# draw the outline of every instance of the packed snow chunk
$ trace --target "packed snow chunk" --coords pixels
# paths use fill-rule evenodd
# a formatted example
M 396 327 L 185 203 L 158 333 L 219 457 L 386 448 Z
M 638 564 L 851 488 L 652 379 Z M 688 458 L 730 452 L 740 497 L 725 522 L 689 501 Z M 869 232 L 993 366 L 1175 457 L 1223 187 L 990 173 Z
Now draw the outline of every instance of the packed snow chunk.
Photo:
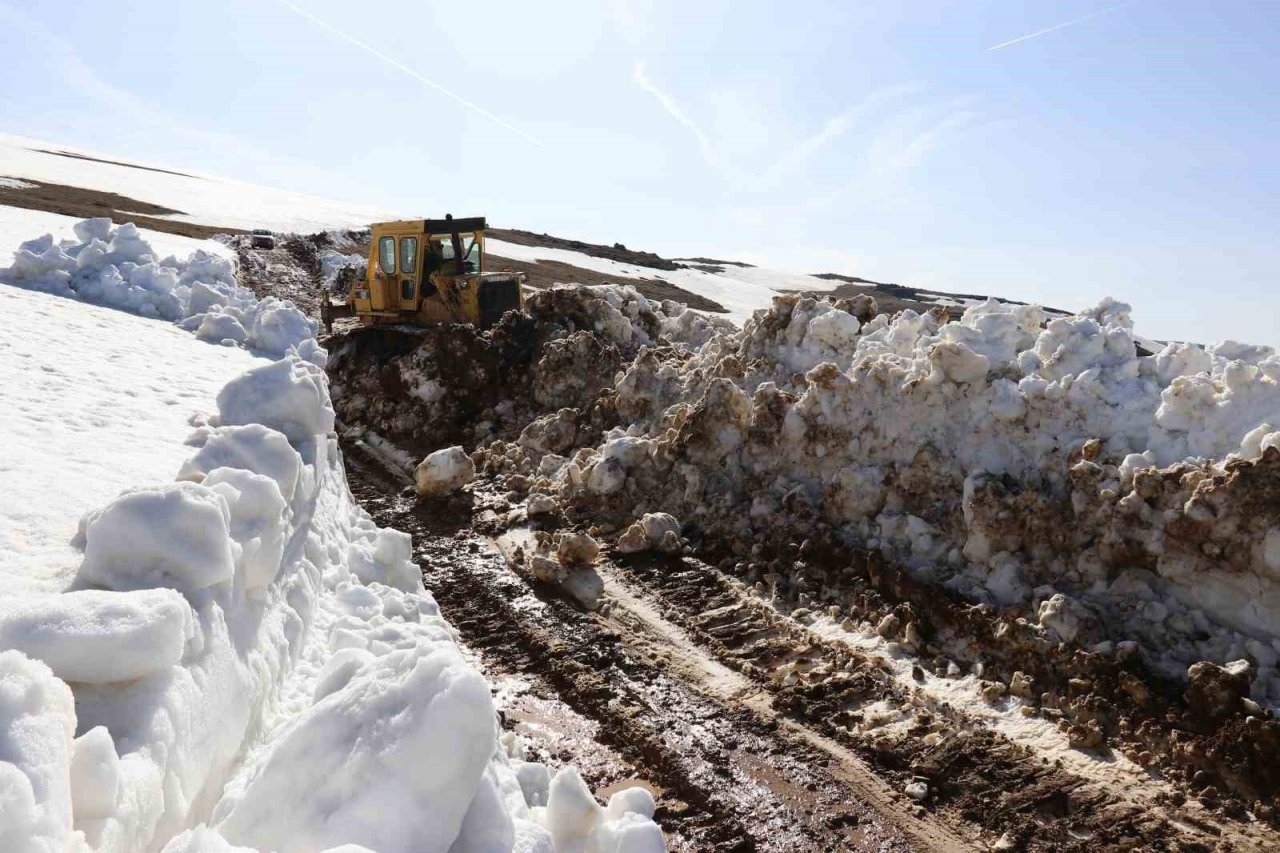
M 986 377 L 990 363 L 986 356 L 975 352 L 963 343 L 945 341 L 935 345 L 929 352 L 929 357 L 936 370 L 935 376 L 939 374 L 947 380 L 959 384 L 979 382 Z
M 603 457 L 596 461 L 587 473 L 587 488 L 592 492 L 601 496 L 613 494 L 618 491 L 624 486 L 627 474 L 625 465 L 616 457 Z
M 349 548 L 347 564 L 351 572 L 364 584 L 379 583 L 405 592 L 416 593 L 423 592 L 421 572 L 413 560 L 412 541 L 410 534 L 389 528 L 380 529 L 371 537 L 353 539 Z
M 584 849 L 585 842 L 590 837 L 602 820 L 603 810 L 597 802 L 575 768 L 564 768 L 551 781 L 547 802 L 545 823 L 553 838 L 557 851 Z
M 603 853 L 666 853 L 665 841 L 660 828 L 653 821 L 634 813 L 628 813 L 621 818 L 605 821 L 596 832 L 593 839 L 594 849 Z
M 531 807 L 544 807 L 547 803 L 551 778 L 549 770 L 545 764 L 539 762 L 525 761 L 512 761 L 525 803 Z
M 323 369 L 290 353 L 284 358 L 246 372 L 227 384 L 217 396 L 220 423 L 224 425 L 262 424 L 283 434 L 296 446 L 333 431 L 335 415 L 329 396 L 326 376 Z
M 288 529 L 289 511 L 276 480 L 239 468 L 216 468 L 204 480 L 204 485 L 215 490 L 226 498 L 231 513 L 230 534 L 241 549 L 238 564 L 246 591 L 260 589 L 272 582 L 280 570 Z
M 649 550 L 658 550 L 668 553 L 677 553 L 681 550 L 680 525 L 676 518 L 667 513 L 646 513 L 641 519 L 630 525 L 618 539 L 616 547 L 621 553 L 633 553 Z
M 192 830 L 188 830 L 173 838 L 164 847 L 162 853 L 260 853 L 260 851 L 245 847 L 232 845 L 217 832 L 204 825 Z
M 67 849 L 73 821 L 70 769 L 76 720 L 72 691 L 44 665 L 15 650 L 0 651 L 0 849 L 8 853 L 58 853 Z
M 594 562 L 600 551 L 600 547 L 597 541 L 587 533 L 582 532 L 568 531 L 557 535 L 557 557 L 564 566 L 579 566 L 588 565 Z
M 195 620 L 189 604 L 177 591 L 162 588 L 121 592 L 90 590 L 0 598 L 0 647 L 16 649 L 47 664 L 59 678 L 72 682 L 102 684 L 134 680 L 179 663 L 188 640 L 195 634 Z
M 79 589 L 137 590 L 166 586 L 188 595 L 206 587 L 231 580 L 235 570 L 235 547 L 230 535 L 231 511 L 224 496 L 207 487 L 188 482 L 139 487 L 124 494 L 102 509 L 88 513 L 82 521 L 77 539 L 83 542 L 85 556 L 73 585 Z
M 189 316 L 197 316 L 208 312 L 215 308 L 220 308 L 230 304 L 230 298 L 225 288 L 219 288 L 198 280 L 191 284 L 188 300 L 188 310 Z
M 233 315 L 222 313 L 206 313 L 196 331 L 196 337 L 202 340 L 217 343 L 230 340 L 236 344 L 244 343 L 247 333 L 239 321 Z
M 638 814 L 652 820 L 656 807 L 652 793 L 642 787 L 636 786 L 618 791 L 610 797 L 606 810 L 606 819 L 620 819 L 628 813 Z
M 115 814 L 120 780 L 119 757 L 113 740 L 108 730 L 102 726 L 96 726 L 74 740 L 70 769 L 71 791 L 74 818 L 76 823 L 107 818 Z
M 303 468 L 302 459 L 283 433 L 257 423 L 241 426 L 223 426 L 205 434 L 203 444 L 198 452 L 184 463 L 178 472 L 177 479 L 200 482 L 211 472 L 219 468 L 236 468 L 273 478 L 286 502 L 292 504 Z
M 607 809 L 601 807 L 575 769 L 565 767 L 551 781 L 544 818 L 546 827 L 551 833 L 557 851 L 597 851 L 601 853 L 665 853 L 666 847 L 661 831 L 651 818 L 654 808 L 652 797 L 643 789 L 631 788 L 614 795 Z
M 837 309 L 818 315 L 809 321 L 805 336 L 806 341 L 836 352 L 852 350 L 855 345 L 861 324 L 858 319 L 851 314 Z
M 344 687 L 321 698 L 276 738 L 269 754 L 239 796 L 228 793 L 214 814 L 214 826 L 230 842 L 283 853 L 309 853 L 342 843 L 356 843 L 382 853 L 446 853 L 455 841 L 497 744 L 496 719 L 486 682 L 466 664 L 453 643 L 420 638 L 415 645 L 390 651 L 356 672 Z
M 247 343 L 251 348 L 276 357 L 284 356 L 289 349 L 315 337 L 318 327 L 315 321 L 311 320 L 290 302 L 281 301 L 273 297 L 269 297 L 254 306 L 248 332 Z
M 436 451 L 427 456 L 416 468 L 414 474 L 418 494 L 426 496 L 440 496 L 453 492 L 475 479 L 476 470 L 474 462 L 461 446 L 454 446 Z

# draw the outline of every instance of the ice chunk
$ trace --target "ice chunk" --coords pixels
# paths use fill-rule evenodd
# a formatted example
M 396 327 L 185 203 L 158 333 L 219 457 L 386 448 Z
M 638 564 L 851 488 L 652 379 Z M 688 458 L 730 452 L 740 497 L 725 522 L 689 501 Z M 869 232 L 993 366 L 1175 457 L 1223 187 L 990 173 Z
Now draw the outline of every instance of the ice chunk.
M 133 680 L 178 663 L 182 658 L 187 640 L 194 634 L 194 618 L 190 607 L 181 594 L 170 589 L 145 589 L 129 592 L 87 590 L 22 597 L 0 597 L 0 646 L 18 650 L 47 664 L 60 678 L 68 681 L 99 684 Z

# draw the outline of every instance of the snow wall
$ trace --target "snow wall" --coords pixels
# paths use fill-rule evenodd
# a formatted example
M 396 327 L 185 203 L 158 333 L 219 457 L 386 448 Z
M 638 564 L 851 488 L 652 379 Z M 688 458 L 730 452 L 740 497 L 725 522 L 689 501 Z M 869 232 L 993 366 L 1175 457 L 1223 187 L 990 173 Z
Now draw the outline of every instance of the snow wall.
M 877 314 L 867 297 L 836 300 L 781 296 L 737 331 L 718 330 L 706 342 L 652 341 L 615 375 L 610 403 L 618 426 L 585 446 L 574 442 L 575 411 L 547 414 L 527 426 L 516 441 L 491 440 L 476 455 L 488 471 L 523 474 L 539 507 L 559 505 L 623 526 L 653 510 L 673 514 L 689 535 L 717 537 L 745 561 L 784 534 L 793 544 L 834 535 L 850 546 L 877 549 L 915 575 L 1034 625 L 1044 638 L 1106 653 L 1140 652 L 1158 672 L 1180 680 L 1196 661 L 1247 662 L 1256 699 L 1280 705 L 1280 359 L 1272 349 L 1228 342 L 1208 347 L 1172 343 L 1154 354 L 1138 351 L 1128 306 L 1110 300 L 1077 316 L 1048 319 L 1040 308 L 988 301 L 953 321 L 944 312 Z M 655 309 L 630 287 L 597 289 L 592 327 L 605 338 L 618 323 L 639 323 Z M 806 591 L 814 607 L 840 598 L 839 588 Z M 760 578 L 757 585 L 788 587 L 784 572 Z

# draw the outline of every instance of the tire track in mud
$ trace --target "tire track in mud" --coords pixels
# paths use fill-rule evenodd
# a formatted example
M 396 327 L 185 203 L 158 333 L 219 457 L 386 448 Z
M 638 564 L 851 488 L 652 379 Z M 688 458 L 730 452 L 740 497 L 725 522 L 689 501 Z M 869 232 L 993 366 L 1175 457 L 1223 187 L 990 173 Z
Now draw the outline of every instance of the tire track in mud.
M 640 588 L 728 668 L 752 679 L 786 717 L 810 728 L 858 756 L 901 789 L 914 780 L 929 785 L 928 808 L 962 828 L 987 830 L 989 843 L 999 835 L 1008 846 L 994 849 L 1045 850 L 1267 850 L 1280 841 L 1269 829 L 1257 824 L 1226 822 L 1174 798 L 1162 801 L 1162 792 L 1123 790 L 1124 785 L 1085 778 L 990 729 L 962 712 L 901 684 L 881 661 L 816 633 L 777 612 L 728 575 L 689 558 L 631 556 L 613 568 L 629 584 Z M 863 735 L 867 709 L 914 705 L 913 726 L 887 738 Z M 924 672 L 917 665 L 913 678 L 923 682 Z
M 899 825 L 919 823 L 908 810 L 888 815 L 858 798 L 832 757 L 791 728 L 746 707 L 727 704 L 698 690 L 657 658 L 628 643 L 617 622 L 578 610 L 546 588 L 539 607 L 529 607 L 528 585 L 496 581 L 502 574 L 515 579 L 502 557 L 471 528 L 472 515 L 482 509 L 464 502 L 421 502 L 399 494 L 401 486 L 359 448 L 344 444 L 350 490 L 378 524 L 411 533 L 426 583 L 450 622 L 493 675 L 519 674 L 598 726 L 597 740 L 620 755 L 630 766 L 618 767 L 613 778 L 588 778 L 594 788 L 637 775 L 662 789 L 657 817 L 673 850 L 716 851 L 874 850 L 957 849 L 958 839 L 928 827 Z
M 378 523 L 412 533 L 426 581 L 447 617 L 493 675 L 517 675 L 596 726 L 593 738 L 621 757 L 624 766 L 586 771 L 595 789 L 638 775 L 660 787 L 659 817 L 673 850 L 1009 849 L 1014 850 L 1267 850 L 1266 835 L 1225 826 L 1205 814 L 1078 775 L 945 704 L 921 698 L 874 655 L 819 634 L 774 609 L 731 576 L 695 559 L 636 555 L 600 567 L 605 580 L 605 607 L 587 614 L 507 563 L 480 531 L 499 533 L 504 526 L 485 507 L 509 508 L 482 483 L 465 500 L 418 502 L 370 456 L 346 447 L 352 491 Z M 868 718 L 914 704 L 909 725 L 885 736 Z M 928 784 L 928 795 L 920 805 L 901 793 L 912 781 Z

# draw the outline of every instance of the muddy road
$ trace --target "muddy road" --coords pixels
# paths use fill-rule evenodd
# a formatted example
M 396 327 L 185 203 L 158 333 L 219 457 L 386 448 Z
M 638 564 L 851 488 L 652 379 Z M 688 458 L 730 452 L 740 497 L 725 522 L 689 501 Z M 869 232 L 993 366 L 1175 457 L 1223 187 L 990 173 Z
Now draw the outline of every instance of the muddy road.
M 401 493 L 404 485 L 361 449 L 344 445 L 351 491 L 378 523 L 411 533 L 426 585 L 490 678 L 501 684 L 517 676 L 531 696 L 504 710 L 504 723 L 548 753 L 558 744 L 564 753 L 544 757 L 566 763 L 580 750 L 597 758 L 579 765 L 591 787 L 598 790 L 625 781 L 640 781 L 657 793 L 660 820 L 672 850 L 704 851 L 863 850 L 906 851 L 946 840 L 945 835 L 909 813 L 890 816 L 864 805 L 855 785 L 874 783 L 860 768 L 848 767 L 763 707 L 754 709 L 751 693 L 727 702 L 723 689 L 707 689 L 701 669 L 711 660 L 662 639 L 651 626 L 634 624 L 634 615 L 620 604 L 605 615 L 588 613 L 562 597 L 553 589 L 511 571 L 496 540 L 478 531 L 472 521 L 502 499 L 481 494 L 455 501 L 423 501 Z
M 527 739 L 533 757 L 556 764 L 575 762 L 596 791 L 637 781 L 653 789 L 671 849 L 696 851 L 869 850 L 1264 850 L 1273 838 L 1268 828 L 1226 820 L 1170 793 L 1157 777 L 1119 768 L 1119 757 L 1066 754 L 1043 744 L 1044 734 L 1017 738 L 903 679 L 877 650 L 854 647 L 779 613 L 738 579 L 691 556 L 616 555 L 597 566 L 604 584 L 603 606 L 590 613 L 553 585 L 538 581 L 510 554 L 531 531 L 493 480 L 448 499 L 420 499 L 360 443 L 344 444 L 351 491 L 378 523 L 411 533 L 424 581 L 498 690 L 504 726 Z

